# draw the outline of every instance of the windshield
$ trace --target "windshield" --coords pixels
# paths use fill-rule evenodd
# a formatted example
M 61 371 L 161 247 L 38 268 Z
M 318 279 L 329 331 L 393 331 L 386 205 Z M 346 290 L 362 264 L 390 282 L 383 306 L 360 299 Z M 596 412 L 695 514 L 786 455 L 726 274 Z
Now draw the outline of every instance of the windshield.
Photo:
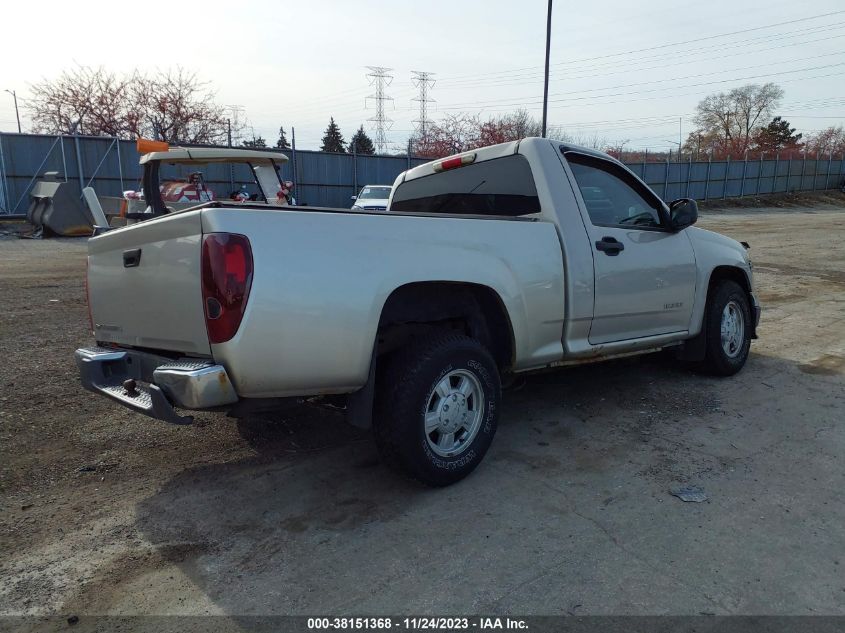
M 357 199 L 387 199 L 390 195 L 391 187 L 387 186 L 369 186 L 363 188 Z

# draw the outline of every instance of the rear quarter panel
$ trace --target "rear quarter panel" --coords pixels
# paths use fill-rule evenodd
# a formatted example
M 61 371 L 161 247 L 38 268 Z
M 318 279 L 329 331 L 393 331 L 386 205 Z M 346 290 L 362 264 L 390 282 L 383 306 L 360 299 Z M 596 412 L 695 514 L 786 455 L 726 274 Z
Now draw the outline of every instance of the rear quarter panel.
M 381 310 L 390 293 L 404 284 L 423 281 L 448 281 L 484 284 L 497 292 L 509 314 L 514 334 L 517 368 L 544 365 L 562 356 L 561 334 L 564 311 L 563 261 L 555 225 L 543 222 L 422 217 L 248 209 L 206 209 L 203 214 L 203 232 L 228 231 L 249 236 L 255 262 L 252 290 L 240 329 L 232 340 L 212 347 L 214 358 L 226 365 L 241 397 L 263 397 L 352 392 L 366 382 Z

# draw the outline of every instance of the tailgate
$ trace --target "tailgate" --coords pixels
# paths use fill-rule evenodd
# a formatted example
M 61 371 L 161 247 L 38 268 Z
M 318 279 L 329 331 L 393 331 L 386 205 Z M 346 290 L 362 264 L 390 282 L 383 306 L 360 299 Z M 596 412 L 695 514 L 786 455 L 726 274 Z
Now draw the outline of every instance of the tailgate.
M 201 252 L 202 236 L 201 209 L 184 213 L 178 213 L 111 231 L 89 240 L 88 273 L 89 300 L 96 341 L 199 355 L 211 355 L 205 323 L 201 287 Z

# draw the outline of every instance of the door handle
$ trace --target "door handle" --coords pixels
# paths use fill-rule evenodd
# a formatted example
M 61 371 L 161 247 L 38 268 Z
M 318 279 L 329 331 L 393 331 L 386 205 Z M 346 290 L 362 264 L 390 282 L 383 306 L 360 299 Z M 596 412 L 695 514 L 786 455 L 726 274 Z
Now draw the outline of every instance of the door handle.
M 138 249 L 128 250 L 123 252 L 123 266 L 126 268 L 139 266 L 141 257 L 142 250 L 139 247 Z
M 614 238 L 609 236 L 605 236 L 599 241 L 595 242 L 596 249 L 603 252 L 607 255 L 612 256 L 618 255 L 620 251 L 624 250 L 624 244 Z

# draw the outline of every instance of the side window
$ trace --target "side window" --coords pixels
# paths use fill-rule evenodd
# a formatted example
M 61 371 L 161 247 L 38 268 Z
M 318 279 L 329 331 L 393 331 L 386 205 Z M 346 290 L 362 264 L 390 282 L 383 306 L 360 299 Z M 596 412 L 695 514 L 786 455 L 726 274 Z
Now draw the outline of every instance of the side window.
M 624 170 L 610 162 L 568 151 L 565 155 L 579 188 L 591 221 L 594 225 L 631 227 L 636 228 L 653 228 L 661 226 L 661 217 L 659 211 L 659 202 Z
M 523 155 L 512 155 L 469 165 L 407 181 L 397 187 L 390 207 L 390 211 L 435 213 L 444 214 L 483 214 L 497 216 L 519 216 L 540 212 L 540 204 L 529 163 Z

